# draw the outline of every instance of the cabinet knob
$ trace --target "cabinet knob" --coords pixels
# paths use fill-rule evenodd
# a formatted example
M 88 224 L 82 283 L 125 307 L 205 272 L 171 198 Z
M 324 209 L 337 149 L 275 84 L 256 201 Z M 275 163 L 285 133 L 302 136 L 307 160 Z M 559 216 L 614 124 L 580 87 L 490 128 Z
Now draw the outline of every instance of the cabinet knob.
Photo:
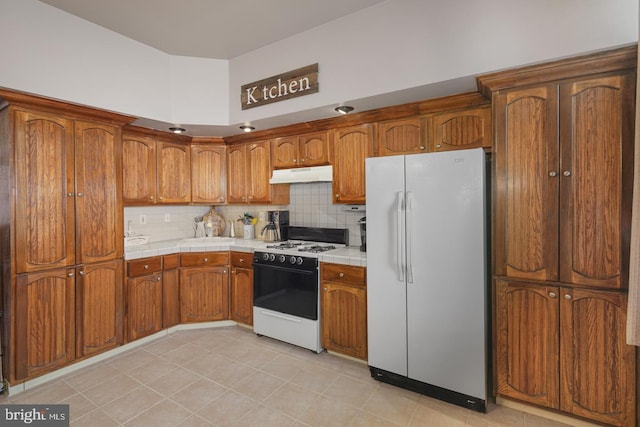
M 327 289 L 325 286 L 323 289 L 326 293 Z
M 75 273 L 71 272 L 67 274 L 69 278 L 70 277 L 73 277 L 75 275 L 73 274 Z
M 571 300 L 572 298 L 573 297 L 569 294 L 565 294 L 564 297 L 566 300 Z
M 549 292 L 548 296 L 549 295 L 552 298 L 556 298 L 557 296 L 558 295 L 554 292 Z
M 144 265 L 144 269 L 146 270 L 150 267 L 148 265 Z
M 69 192 L 68 195 L 68 197 L 73 197 L 74 195 L 74 193 L 73 192 Z
M 204 262 L 208 262 L 208 258 L 204 258 L 203 260 Z
M 154 196 L 149 196 L 150 201 L 151 200 L 154 200 Z
M 441 148 L 441 144 L 436 144 L 436 148 Z
M 425 146 L 422 145 L 418 148 L 420 148 L 420 150 L 425 150 Z
M 302 158 L 301 161 L 304 162 L 305 162 L 305 158 Z
M 335 194 L 335 198 L 338 199 L 340 198 L 340 194 Z
M 293 159 L 293 163 L 296 163 L 297 161 L 297 159 Z
M 83 197 L 83 193 L 82 192 L 78 192 L 77 195 L 79 197 Z
M 557 172 L 555 171 L 550 171 L 549 174 L 550 177 L 555 177 L 557 176 Z
M 161 281 L 161 276 L 157 276 L 156 280 L 159 281 Z
M 244 260 L 242 257 L 240 260 L 239 258 L 239 262 L 242 262 L 240 263 L 244 262 Z
M 223 273 L 226 274 L 227 272 L 227 270 L 223 270 Z
M 84 275 L 84 271 L 79 271 L 79 273 L 82 277 Z
M 344 276 L 344 273 L 342 272 L 340 272 L 338 276 L 341 278 L 345 277 Z
M 220 202 L 225 202 L 225 198 L 223 197 L 221 197 L 220 200 Z
M 563 175 L 566 177 L 571 176 L 571 171 L 567 170 L 563 172 Z

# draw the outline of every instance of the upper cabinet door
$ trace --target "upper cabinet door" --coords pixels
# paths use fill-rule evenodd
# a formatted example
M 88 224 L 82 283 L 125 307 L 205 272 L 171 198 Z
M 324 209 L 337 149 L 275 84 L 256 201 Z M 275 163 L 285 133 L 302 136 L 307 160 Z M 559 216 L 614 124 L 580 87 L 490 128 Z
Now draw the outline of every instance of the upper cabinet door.
M 284 137 L 273 140 L 271 144 L 273 169 L 278 169 L 293 168 L 299 166 L 298 163 L 299 156 L 298 151 L 298 136 L 292 136 L 290 137 Z
M 328 139 L 328 132 L 318 132 L 310 134 L 300 135 L 298 140 L 299 166 L 317 166 L 329 164 Z
M 123 256 L 123 213 L 121 199 L 122 172 L 120 128 L 86 122 L 75 122 L 76 156 L 76 255 L 77 263 L 88 263 L 115 259 Z
M 250 203 L 270 203 L 270 187 L 269 180 L 271 176 L 271 171 L 269 141 L 262 141 L 255 143 L 249 144 L 246 151 L 247 159 L 247 201 Z
M 146 137 L 136 136 L 125 136 L 122 141 L 123 183 L 123 202 L 125 205 L 132 204 L 152 204 L 156 202 L 156 144 L 154 139 Z
M 158 203 L 187 203 L 191 201 L 191 189 L 190 154 L 188 145 L 159 141 L 157 144 L 157 181 Z
M 492 144 L 492 137 L 491 106 L 478 108 L 442 114 L 438 114 L 433 117 L 434 135 L 431 141 L 431 147 L 430 151 L 443 151 L 463 149 L 468 149 L 481 147 L 490 148 Z
M 207 144 L 191 144 L 191 177 L 192 195 L 191 200 L 195 203 L 224 203 L 226 200 L 226 151 L 224 146 L 211 145 Z
M 247 167 L 246 152 L 246 145 L 236 145 L 227 147 L 227 178 L 228 182 L 227 191 L 227 199 L 228 203 L 246 203 L 246 171 Z
M 364 204 L 366 191 L 365 180 L 365 158 L 373 155 L 374 126 L 370 124 L 365 124 L 335 130 L 332 137 L 330 150 L 333 158 L 333 203 L 343 203 Z
M 495 274 L 537 280 L 554 281 L 558 279 L 558 175 L 557 94 L 555 84 L 535 88 L 505 92 L 495 96 L 496 125 L 495 170 L 495 253 L 496 259 Z
M 627 73 L 560 85 L 561 154 L 560 173 L 561 216 L 560 233 L 561 248 L 560 257 L 560 281 L 570 283 L 615 288 L 626 286 L 628 269 L 631 190 L 633 168 L 635 77 L 632 73 Z
M 75 263 L 75 232 L 74 217 L 75 203 L 73 122 L 56 116 L 22 111 L 15 111 L 15 141 L 16 195 L 15 230 L 16 272 L 20 273 L 72 265 Z
M 425 152 L 427 140 L 427 130 L 430 119 L 410 118 L 412 119 L 396 120 L 379 123 L 378 127 L 377 146 L 377 155 L 382 156 L 408 154 L 413 154 Z

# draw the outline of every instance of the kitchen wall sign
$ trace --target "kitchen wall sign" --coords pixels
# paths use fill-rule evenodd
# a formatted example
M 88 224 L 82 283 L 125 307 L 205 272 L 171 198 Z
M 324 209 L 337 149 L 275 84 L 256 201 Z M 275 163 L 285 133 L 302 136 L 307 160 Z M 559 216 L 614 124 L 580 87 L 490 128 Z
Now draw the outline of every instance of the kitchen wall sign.
M 242 110 L 256 107 L 267 104 L 314 93 L 319 92 L 318 73 L 318 62 L 304 67 L 247 84 L 241 86 L 241 102 Z

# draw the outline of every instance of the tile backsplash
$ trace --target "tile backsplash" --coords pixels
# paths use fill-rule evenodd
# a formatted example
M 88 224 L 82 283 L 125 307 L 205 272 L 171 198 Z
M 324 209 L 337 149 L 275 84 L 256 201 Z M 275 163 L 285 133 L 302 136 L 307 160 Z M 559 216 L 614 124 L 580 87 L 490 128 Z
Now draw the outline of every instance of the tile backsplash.
M 364 211 L 348 211 L 349 206 L 332 204 L 332 190 L 331 183 L 290 184 L 290 204 L 278 206 L 270 205 L 239 205 L 217 206 L 216 210 L 227 220 L 234 220 L 236 236 L 242 237 L 242 225 L 235 221 L 247 211 L 260 220 L 256 225 L 256 238 L 261 239 L 261 231 L 265 224 L 266 210 L 290 210 L 290 225 L 335 228 L 347 228 L 349 232 L 349 244 L 353 246 L 360 246 L 360 232 L 358 220 L 366 215 Z M 209 211 L 210 206 L 151 206 L 147 207 L 128 207 L 124 208 L 125 232 L 130 221 L 136 234 L 150 235 L 150 241 L 169 240 L 194 236 L 194 217 L 203 215 Z M 223 236 L 229 236 L 229 224 L 227 223 Z M 140 216 L 144 216 L 147 224 L 140 224 Z M 165 222 L 165 215 L 169 214 L 169 222 Z

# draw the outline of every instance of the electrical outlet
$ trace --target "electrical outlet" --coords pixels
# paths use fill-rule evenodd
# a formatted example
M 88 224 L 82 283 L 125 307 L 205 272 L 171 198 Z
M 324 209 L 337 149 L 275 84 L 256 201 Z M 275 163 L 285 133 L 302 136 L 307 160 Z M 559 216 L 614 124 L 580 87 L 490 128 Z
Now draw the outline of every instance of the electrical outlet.
M 139 223 L 143 225 L 146 224 L 146 215 L 142 214 L 140 215 L 139 216 Z
M 164 222 L 167 223 L 171 222 L 171 217 L 169 213 L 165 213 L 164 216 Z

